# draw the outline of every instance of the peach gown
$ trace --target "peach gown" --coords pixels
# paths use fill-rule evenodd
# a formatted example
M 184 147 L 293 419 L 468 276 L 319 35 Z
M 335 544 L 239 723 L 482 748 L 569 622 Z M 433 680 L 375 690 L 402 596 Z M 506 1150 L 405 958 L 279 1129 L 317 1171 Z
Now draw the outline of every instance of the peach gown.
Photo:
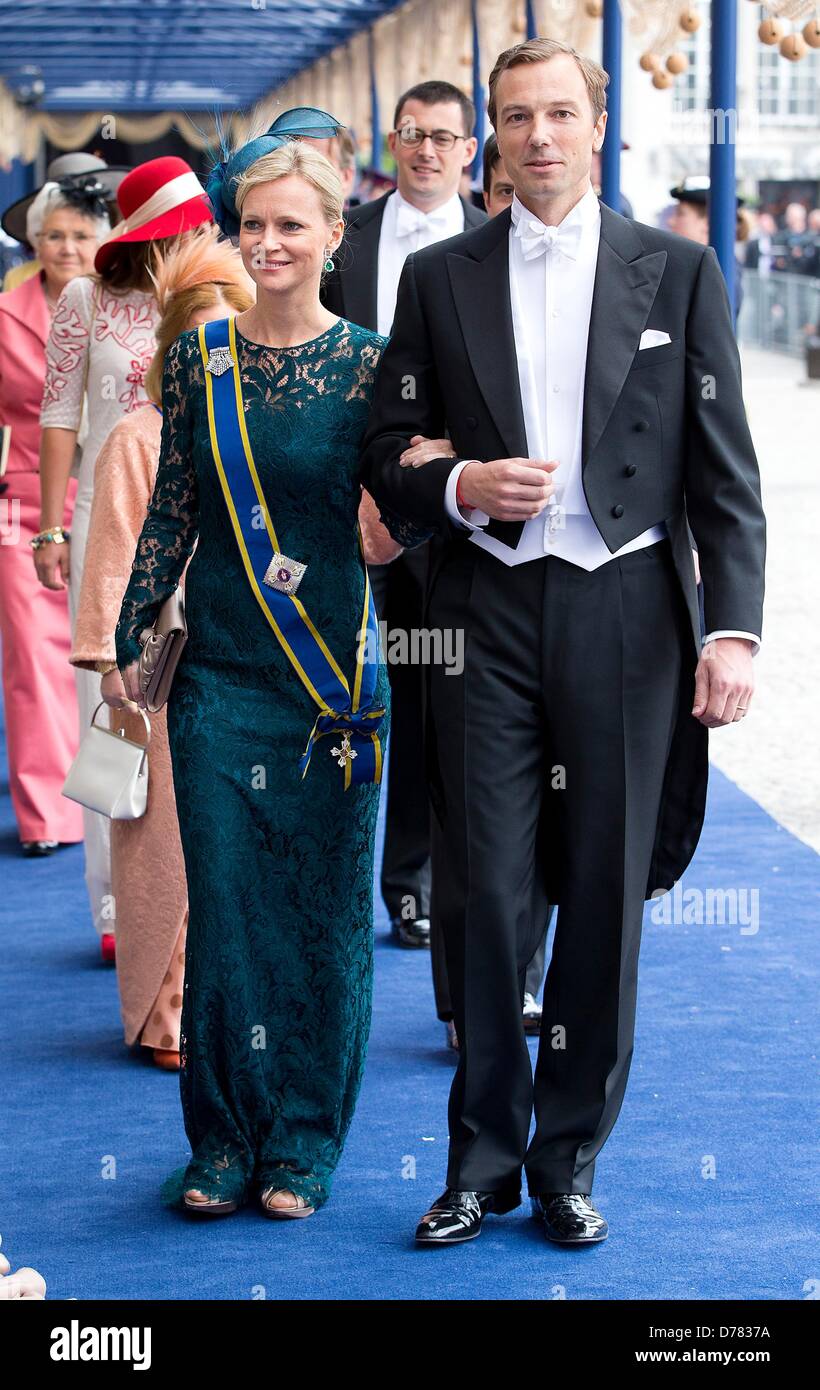
M 148 809 L 143 817 L 133 821 L 111 820 L 111 880 L 116 912 L 117 974 L 126 1043 L 178 1051 L 187 920 L 187 886 L 175 803 L 165 709 L 150 716 Z M 114 631 L 155 479 L 161 438 L 161 415 L 154 405 L 146 405 L 125 416 L 111 432 L 98 454 L 93 483 L 93 495 L 71 660 L 76 667 L 94 670 L 97 664 L 115 661 Z M 146 732 L 140 715 L 111 709 L 111 728 L 122 728 L 129 737 L 143 743 Z

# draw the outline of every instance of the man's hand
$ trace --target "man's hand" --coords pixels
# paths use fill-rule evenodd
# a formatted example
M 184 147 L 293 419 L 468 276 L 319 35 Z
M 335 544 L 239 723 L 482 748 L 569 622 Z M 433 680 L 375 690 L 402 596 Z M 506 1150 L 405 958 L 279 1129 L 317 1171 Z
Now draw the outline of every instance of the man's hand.
M 550 475 L 559 466 L 557 460 L 547 461 L 525 458 L 498 459 L 487 463 L 471 462 L 463 470 L 459 478 L 461 495 L 466 505 L 480 509 L 492 518 L 504 521 L 528 520 L 538 515 L 548 503 L 554 491 L 554 482 Z
M 422 435 L 413 435 L 410 441 L 410 447 L 404 450 L 399 460 L 401 466 L 416 468 L 435 458 L 444 457 L 456 457 L 449 439 L 430 439 Z
M 754 687 L 752 645 L 747 639 L 727 638 L 714 639 L 704 647 L 696 670 L 694 703 L 692 713 L 707 728 L 716 728 L 743 719 L 750 705 Z

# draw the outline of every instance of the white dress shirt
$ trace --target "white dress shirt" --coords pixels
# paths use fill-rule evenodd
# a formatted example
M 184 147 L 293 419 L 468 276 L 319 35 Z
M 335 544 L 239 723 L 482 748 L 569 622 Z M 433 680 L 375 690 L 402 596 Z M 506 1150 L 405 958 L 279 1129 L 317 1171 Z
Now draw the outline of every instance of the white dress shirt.
M 406 259 L 409 254 L 447 238 L 460 234 L 464 229 L 464 207 L 457 192 L 445 203 L 430 213 L 418 210 L 397 190 L 387 198 L 382 218 L 378 251 L 377 280 L 377 332 L 386 337 L 390 335 L 393 323 L 399 280 Z
M 668 535 L 665 523 L 651 527 L 614 552 L 609 550 L 592 517 L 582 485 L 582 427 L 588 335 L 600 236 L 600 205 L 591 186 L 557 227 L 547 227 L 514 196 L 509 237 L 510 296 L 521 400 L 529 458 L 558 461 L 553 500 L 542 514 L 525 522 L 519 542 L 514 550 L 482 531 L 491 519 L 481 510 L 462 511 L 455 502 L 458 477 L 471 460 L 461 460 L 449 475 L 445 497 L 446 513 L 456 525 L 474 531 L 471 540 L 510 566 L 553 555 L 591 571 L 617 557 L 656 543 Z M 742 636 L 759 645 L 754 634 L 719 632 L 709 634 L 705 642 L 719 636 Z

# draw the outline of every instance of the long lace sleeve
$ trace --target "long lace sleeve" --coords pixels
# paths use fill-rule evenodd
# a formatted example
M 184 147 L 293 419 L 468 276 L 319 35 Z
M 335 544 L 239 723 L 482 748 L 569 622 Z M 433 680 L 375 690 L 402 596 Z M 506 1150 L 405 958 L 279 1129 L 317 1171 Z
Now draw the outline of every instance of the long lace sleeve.
M 173 344 L 166 355 L 163 378 L 163 421 L 159 465 L 148 512 L 140 534 L 128 584 L 123 599 L 115 636 L 117 663 L 121 670 L 139 658 L 141 650 L 140 633 L 154 624 L 163 602 L 174 590 L 192 553 L 198 532 L 198 501 L 193 451 L 190 392 L 192 388 L 189 372 L 192 351 L 185 335 Z
M 46 369 L 40 421 L 42 427 L 57 427 L 79 431 L 82 418 L 87 363 L 90 346 L 90 331 L 93 314 L 93 282 L 87 277 L 76 277 L 65 286 L 58 301 L 46 346 Z

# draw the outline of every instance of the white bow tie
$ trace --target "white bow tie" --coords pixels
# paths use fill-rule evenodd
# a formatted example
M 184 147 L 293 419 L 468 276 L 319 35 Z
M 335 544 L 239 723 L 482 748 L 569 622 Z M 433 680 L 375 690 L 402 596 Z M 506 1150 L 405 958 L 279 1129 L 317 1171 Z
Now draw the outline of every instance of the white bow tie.
M 446 226 L 448 218 L 444 207 L 427 214 L 409 205 L 401 204 L 397 211 L 396 234 L 398 238 L 417 233 L 431 227 L 439 227 Z
M 539 221 L 522 218 L 515 224 L 515 235 L 520 239 L 522 251 L 525 260 L 531 260 L 547 252 L 559 251 L 571 259 L 576 259 L 583 226 L 577 221 L 566 227 L 546 226 Z

